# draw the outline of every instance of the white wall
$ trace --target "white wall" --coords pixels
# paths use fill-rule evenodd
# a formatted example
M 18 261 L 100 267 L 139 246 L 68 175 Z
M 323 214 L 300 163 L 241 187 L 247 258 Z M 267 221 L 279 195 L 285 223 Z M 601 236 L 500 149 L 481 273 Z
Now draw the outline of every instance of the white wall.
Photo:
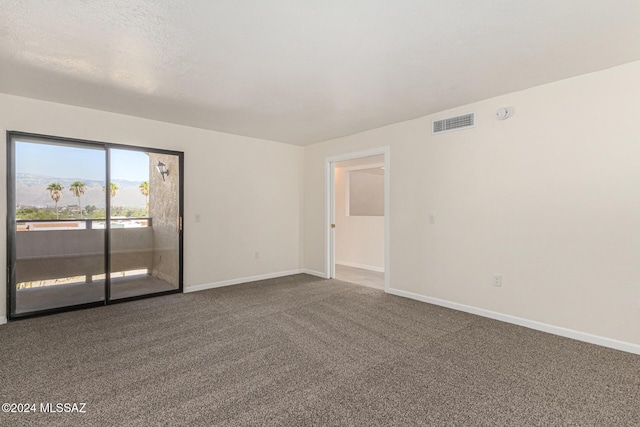
M 6 171 L 6 130 L 10 130 L 183 151 L 185 155 L 184 288 L 259 275 L 265 275 L 297 270 L 300 266 L 300 247 L 301 166 L 303 151 L 301 147 L 204 130 L 77 107 L 0 94 L 0 166 Z M 0 214 L 6 218 L 6 172 L 0 178 Z M 0 244 L 0 266 L 6 268 L 6 244 Z M 0 299 L 5 302 L 6 284 L 3 274 L 0 286 Z M 0 242 L 6 242 L 6 227 L 0 227 Z M 0 318 L 6 315 L 4 304 L 0 304 Z M 201 223 L 195 223 L 195 213 L 201 213 Z M 255 251 L 261 251 L 260 259 L 255 259 Z
M 390 287 L 415 295 L 435 298 L 628 343 L 640 345 L 640 79 L 640 62 L 633 63 L 464 106 L 453 110 L 306 147 L 305 151 L 304 268 L 317 271 L 325 270 L 325 157 L 390 145 L 390 254 Z M 476 128 L 432 136 L 431 120 L 471 111 L 477 112 Z M 504 122 L 494 119 L 497 108 L 508 105 L 515 106 L 515 115 Z M 503 274 L 503 288 L 491 286 L 493 273 Z M 427 219 L 432 212 L 437 219 L 433 225 Z
M 336 225 L 335 236 L 335 258 L 336 264 L 350 265 L 354 267 L 371 269 L 377 271 L 384 271 L 384 216 L 346 216 L 347 195 L 346 188 L 348 171 L 343 168 L 336 168 L 335 179 L 335 221 Z

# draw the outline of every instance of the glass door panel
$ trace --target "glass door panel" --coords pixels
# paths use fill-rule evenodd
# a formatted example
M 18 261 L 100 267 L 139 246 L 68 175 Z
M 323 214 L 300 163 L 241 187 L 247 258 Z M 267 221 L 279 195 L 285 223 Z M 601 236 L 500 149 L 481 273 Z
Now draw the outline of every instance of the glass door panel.
M 180 158 L 176 155 L 121 149 L 110 148 L 110 232 L 110 299 L 115 300 L 178 290 L 180 283 L 180 226 L 179 222 L 180 210 L 179 198 L 180 190 Z
M 8 249 L 8 275 L 9 319 L 58 311 L 81 306 L 103 305 L 113 301 L 182 290 L 181 172 L 183 158 L 181 153 L 54 137 L 8 132 Z
M 14 186 L 9 205 L 10 239 L 13 238 L 12 256 L 14 265 L 10 270 L 12 276 L 10 281 L 11 315 L 21 315 L 66 307 L 98 302 L 105 300 L 105 201 L 104 195 L 106 154 L 104 147 L 60 141 L 52 139 L 12 135 L 10 143 L 14 144 L 11 182 Z

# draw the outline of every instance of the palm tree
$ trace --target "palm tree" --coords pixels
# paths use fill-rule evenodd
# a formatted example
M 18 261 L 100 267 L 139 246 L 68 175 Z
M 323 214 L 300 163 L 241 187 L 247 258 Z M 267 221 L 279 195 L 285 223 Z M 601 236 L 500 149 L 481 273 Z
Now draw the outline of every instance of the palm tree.
M 144 195 L 146 199 L 146 203 L 145 207 L 147 215 L 148 215 L 149 209 L 149 185 L 148 181 L 143 181 L 139 186 L 140 192 Z
M 75 181 L 70 185 L 69 189 L 78 199 L 78 201 L 80 209 L 80 216 L 82 220 L 83 218 L 81 202 L 81 196 L 85 193 L 86 189 L 86 184 L 80 181 Z
M 58 207 L 58 203 L 60 199 L 62 196 L 62 191 L 64 188 L 62 185 L 56 182 L 52 182 L 54 183 L 50 183 L 46 190 L 49 192 L 50 196 L 54 201 L 55 203 L 56 215 L 56 219 L 59 219 Z
M 111 182 L 110 185 L 110 197 L 111 199 L 115 197 L 119 189 L 119 188 L 115 183 Z M 103 186 L 103 191 L 106 191 L 106 187 Z

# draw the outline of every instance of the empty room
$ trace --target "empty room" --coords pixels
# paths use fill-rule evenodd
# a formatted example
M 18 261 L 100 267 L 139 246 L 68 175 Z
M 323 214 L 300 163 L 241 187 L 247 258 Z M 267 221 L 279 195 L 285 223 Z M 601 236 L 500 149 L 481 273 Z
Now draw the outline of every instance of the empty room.
M 0 266 L 6 271 L 0 291 L 0 426 L 58 426 L 141 425 L 264 426 L 568 425 L 640 426 L 640 1 L 374 0 L 156 1 L 0 0 L 0 203 Z

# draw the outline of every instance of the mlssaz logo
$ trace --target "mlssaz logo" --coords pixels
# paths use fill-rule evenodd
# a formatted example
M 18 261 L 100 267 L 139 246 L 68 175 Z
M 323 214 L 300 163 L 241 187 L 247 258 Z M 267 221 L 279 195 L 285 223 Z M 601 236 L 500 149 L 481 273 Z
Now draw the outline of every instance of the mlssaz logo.
M 86 413 L 85 406 L 86 408 L 86 403 L 40 403 L 40 412 L 45 413 Z

